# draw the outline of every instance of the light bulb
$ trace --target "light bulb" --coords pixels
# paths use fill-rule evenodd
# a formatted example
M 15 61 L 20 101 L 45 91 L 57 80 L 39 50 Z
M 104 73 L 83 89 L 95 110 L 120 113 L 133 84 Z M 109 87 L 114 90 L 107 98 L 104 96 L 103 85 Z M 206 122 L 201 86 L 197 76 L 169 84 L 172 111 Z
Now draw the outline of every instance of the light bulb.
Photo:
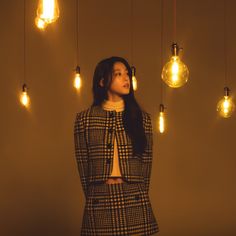
M 78 90 L 80 90 L 82 81 L 81 80 L 80 71 L 80 67 L 78 66 L 77 65 L 76 70 L 74 81 L 74 87 Z
M 165 124 L 164 109 L 164 105 L 162 104 L 160 104 L 160 109 L 158 121 L 158 128 L 160 133 L 164 133 L 165 129 Z
M 137 89 L 137 80 L 135 74 L 136 76 L 136 69 L 133 65 L 131 68 L 132 72 L 132 80 L 133 90 L 136 91 Z
M 183 86 L 188 80 L 189 76 L 189 71 L 187 67 L 180 59 L 178 55 L 179 51 L 179 48 L 177 44 L 175 43 L 173 44 L 172 45 L 172 56 L 169 62 L 166 63 L 162 70 L 162 72 L 161 76 L 163 80 L 169 87 L 176 88 Z
M 229 95 L 229 91 L 230 91 L 228 87 L 225 87 L 224 89 L 224 93 L 225 93 L 223 98 L 218 102 L 217 107 L 217 111 L 221 117 L 222 116 L 224 118 L 229 118 L 232 114 L 234 112 L 235 106 L 233 102 L 231 97 Z
M 38 28 L 42 30 L 46 30 L 44 29 L 46 28 L 48 24 L 42 19 L 38 17 L 35 18 L 35 23 Z
M 48 24 L 54 22 L 58 19 L 59 15 L 59 10 L 58 1 L 56 0 L 39 0 L 37 11 L 37 17 L 42 20 Z
M 132 76 L 132 80 L 134 92 L 135 91 L 137 90 L 137 80 L 135 76 Z
M 29 97 L 27 93 L 27 88 L 26 84 L 23 84 L 22 92 L 21 95 L 20 100 L 23 106 L 28 107 L 29 105 L 29 101 L 30 101 Z

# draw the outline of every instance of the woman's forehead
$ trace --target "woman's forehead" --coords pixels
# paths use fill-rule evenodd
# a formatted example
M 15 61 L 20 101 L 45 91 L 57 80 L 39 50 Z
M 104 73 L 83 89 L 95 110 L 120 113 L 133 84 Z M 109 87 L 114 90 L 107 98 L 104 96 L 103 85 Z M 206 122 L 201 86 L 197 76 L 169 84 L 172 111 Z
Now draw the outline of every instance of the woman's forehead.
M 125 65 L 121 62 L 115 62 L 113 68 L 114 71 L 119 70 L 126 70 L 127 69 Z

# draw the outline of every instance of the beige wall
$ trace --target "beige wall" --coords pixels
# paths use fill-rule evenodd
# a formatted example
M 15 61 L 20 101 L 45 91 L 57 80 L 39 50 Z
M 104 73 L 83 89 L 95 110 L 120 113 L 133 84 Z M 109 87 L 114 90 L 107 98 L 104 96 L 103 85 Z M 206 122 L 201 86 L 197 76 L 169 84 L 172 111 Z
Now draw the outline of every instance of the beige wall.
M 1 90 L 0 177 L 0 234 L 4 236 L 55 236 L 72 236 L 79 235 L 83 213 L 84 199 L 74 156 L 73 129 L 75 113 L 89 106 L 92 101 L 91 86 L 93 72 L 97 62 L 105 57 L 115 55 L 122 56 L 130 61 L 131 36 L 130 31 L 130 0 L 80 0 L 79 54 L 82 75 L 85 80 L 81 96 L 77 95 L 72 87 L 72 75 L 75 64 L 76 53 L 75 40 L 75 0 L 60 1 L 61 15 L 57 23 L 51 26 L 43 33 L 38 31 L 34 25 L 35 9 L 38 1 L 27 1 L 26 70 L 26 78 L 32 102 L 31 111 L 26 111 L 19 105 L 18 97 L 23 81 L 23 0 L 1 0 L 0 4 L 1 44 L 0 57 L 1 73 L 0 86 Z M 164 85 L 164 95 L 168 118 L 168 132 L 162 136 L 154 132 L 154 151 L 150 195 L 154 211 L 160 227 L 160 236 L 230 236 L 235 234 L 236 192 L 235 186 L 236 172 L 235 138 L 236 124 L 236 115 L 226 121 L 217 116 L 215 109 L 218 99 L 222 96 L 224 83 L 223 16 L 223 1 L 203 0 L 199 1 L 179 0 L 177 4 L 177 28 L 178 42 L 184 49 L 183 59 L 190 69 L 190 78 L 187 85 L 177 90 L 169 89 Z M 137 68 L 137 76 L 139 89 L 136 93 L 137 100 L 151 114 L 154 128 L 160 101 L 160 61 L 160 0 L 134 0 L 134 63 Z M 228 4 L 227 18 L 228 34 L 227 40 L 228 54 L 228 73 L 229 85 L 234 94 L 236 89 L 236 75 L 235 68 L 236 40 L 235 15 L 236 1 L 230 0 Z M 164 12 L 164 62 L 168 59 L 170 46 L 172 42 L 172 1 L 166 0 Z

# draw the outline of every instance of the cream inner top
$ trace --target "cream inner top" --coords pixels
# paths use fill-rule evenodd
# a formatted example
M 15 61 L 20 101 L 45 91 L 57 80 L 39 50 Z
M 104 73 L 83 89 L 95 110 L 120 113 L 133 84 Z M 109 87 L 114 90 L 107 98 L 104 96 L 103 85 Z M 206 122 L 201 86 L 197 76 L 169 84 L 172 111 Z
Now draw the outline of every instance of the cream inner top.
M 116 136 L 114 139 L 114 147 L 113 164 L 111 176 L 122 176 L 121 173 L 119 165 L 119 161 L 117 145 Z M 117 112 L 125 110 L 124 109 L 124 100 L 121 100 L 116 102 L 108 100 L 104 100 L 104 102 L 102 104 L 103 109 L 108 110 L 116 110 Z

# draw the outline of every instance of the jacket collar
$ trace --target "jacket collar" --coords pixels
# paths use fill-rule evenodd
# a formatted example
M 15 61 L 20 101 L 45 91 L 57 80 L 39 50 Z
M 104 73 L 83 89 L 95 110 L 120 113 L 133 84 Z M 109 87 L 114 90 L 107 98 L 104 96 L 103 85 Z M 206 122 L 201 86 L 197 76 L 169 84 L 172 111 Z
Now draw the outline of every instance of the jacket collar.
M 125 110 L 121 111 L 117 111 L 113 110 L 112 111 L 108 110 L 106 110 L 100 105 L 93 105 L 95 106 L 91 106 L 91 110 L 93 114 L 93 112 L 96 114 L 107 117 L 108 116 L 112 113 L 119 115 L 123 115 L 124 111 Z

